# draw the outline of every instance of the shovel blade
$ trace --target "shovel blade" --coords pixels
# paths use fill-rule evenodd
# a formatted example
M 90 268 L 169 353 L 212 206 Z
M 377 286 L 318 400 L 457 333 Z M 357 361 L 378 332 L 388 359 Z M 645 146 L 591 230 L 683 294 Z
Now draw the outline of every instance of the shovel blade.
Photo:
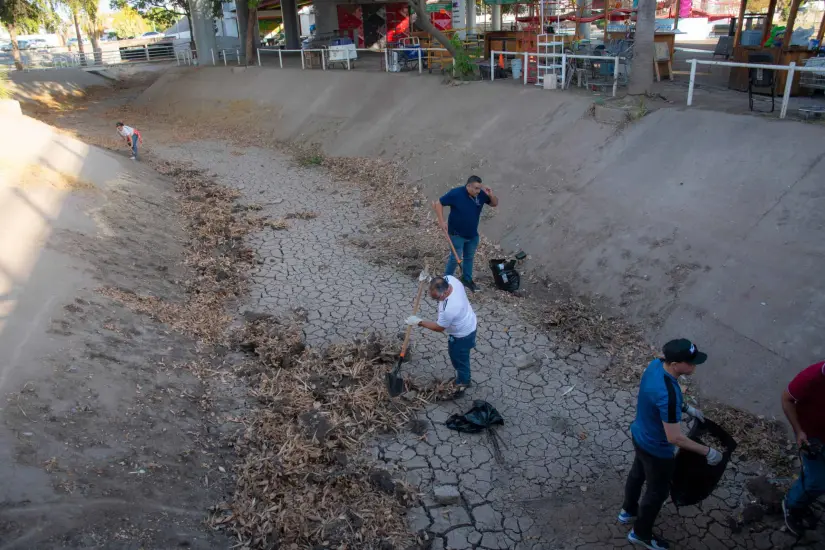
M 392 397 L 396 397 L 404 393 L 405 386 L 403 377 L 398 374 L 394 372 L 386 373 L 386 383 L 389 394 Z

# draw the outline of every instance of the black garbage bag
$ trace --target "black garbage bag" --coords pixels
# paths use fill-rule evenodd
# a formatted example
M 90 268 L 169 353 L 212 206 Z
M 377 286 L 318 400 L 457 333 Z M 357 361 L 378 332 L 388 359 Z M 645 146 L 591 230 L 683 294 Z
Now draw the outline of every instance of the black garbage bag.
M 518 290 L 520 286 L 520 276 L 515 268 L 516 260 L 493 259 L 489 261 L 489 265 L 493 274 L 495 284 L 498 289 L 510 292 L 514 292 Z
M 492 405 L 485 401 L 481 400 L 474 400 L 472 408 L 467 412 L 461 415 L 455 414 L 449 417 L 446 422 L 446 426 L 450 429 L 466 433 L 478 433 L 496 425 L 503 425 L 504 421 L 502 416 Z
M 710 445 L 723 453 L 723 460 L 715 466 L 708 465 L 705 457 L 689 451 L 681 451 L 677 454 L 674 474 L 672 479 L 670 492 L 672 501 L 677 507 L 697 504 L 708 497 L 716 487 L 721 479 L 733 453 L 737 446 L 736 441 L 722 428 L 717 424 L 707 419 L 703 422 L 695 421 L 688 434 L 689 438 L 704 445 Z M 709 442 L 709 438 L 713 438 L 717 441 Z

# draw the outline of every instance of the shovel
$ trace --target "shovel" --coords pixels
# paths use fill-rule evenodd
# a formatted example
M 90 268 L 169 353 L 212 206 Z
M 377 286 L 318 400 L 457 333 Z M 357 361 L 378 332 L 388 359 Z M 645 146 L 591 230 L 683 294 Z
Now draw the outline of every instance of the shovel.
M 405 335 L 400 353 L 394 368 L 391 372 L 386 373 L 386 383 L 388 391 L 391 397 L 396 397 L 404 392 L 404 380 L 399 374 L 401 366 L 405 356 L 411 335 L 412 326 L 408 325 L 405 332 Z M 420 281 L 414 303 L 412 315 L 415 315 L 418 311 L 426 280 Z M 428 269 L 428 263 L 424 269 L 426 273 Z
M 454 246 L 447 230 L 442 230 L 443 233 L 448 243 L 453 255 L 456 260 L 458 268 L 458 272 L 462 274 L 458 278 L 463 281 L 463 276 L 462 257 L 459 256 Z M 433 201 L 433 209 L 435 210 L 436 203 Z

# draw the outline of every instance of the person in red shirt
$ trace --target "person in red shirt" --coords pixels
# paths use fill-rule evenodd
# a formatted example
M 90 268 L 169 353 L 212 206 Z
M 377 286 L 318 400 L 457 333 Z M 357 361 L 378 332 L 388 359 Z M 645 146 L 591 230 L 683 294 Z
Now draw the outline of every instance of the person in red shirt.
M 802 457 L 802 473 L 789 490 L 783 502 L 786 527 L 794 534 L 800 537 L 805 528 L 805 520 L 810 514 L 809 505 L 825 493 L 825 452 L 822 447 L 825 442 L 825 362 L 820 362 L 806 368 L 795 377 L 783 393 L 782 400 L 783 410 L 794 431 Z

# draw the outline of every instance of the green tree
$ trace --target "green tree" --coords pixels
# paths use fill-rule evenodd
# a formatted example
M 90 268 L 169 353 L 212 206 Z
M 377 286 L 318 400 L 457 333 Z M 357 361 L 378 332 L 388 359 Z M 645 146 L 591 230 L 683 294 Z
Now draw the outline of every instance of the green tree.
M 113 28 L 119 38 L 130 38 L 141 35 L 149 30 L 149 26 L 146 21 L 137 11 L 130 7 L 126 6 L 114 14 L 113 19 Z
M 35 0 L 2 0 L 0 3 L 0 22 L 5 26 L 9 33 L 12 47 L 12 53 L 15 66 L 17 70 L 22 70 L 23 67 L 18 44 L 17 37 L 20 32 L 35 32 L 42 22 L 43 16 L 43 6 Z

